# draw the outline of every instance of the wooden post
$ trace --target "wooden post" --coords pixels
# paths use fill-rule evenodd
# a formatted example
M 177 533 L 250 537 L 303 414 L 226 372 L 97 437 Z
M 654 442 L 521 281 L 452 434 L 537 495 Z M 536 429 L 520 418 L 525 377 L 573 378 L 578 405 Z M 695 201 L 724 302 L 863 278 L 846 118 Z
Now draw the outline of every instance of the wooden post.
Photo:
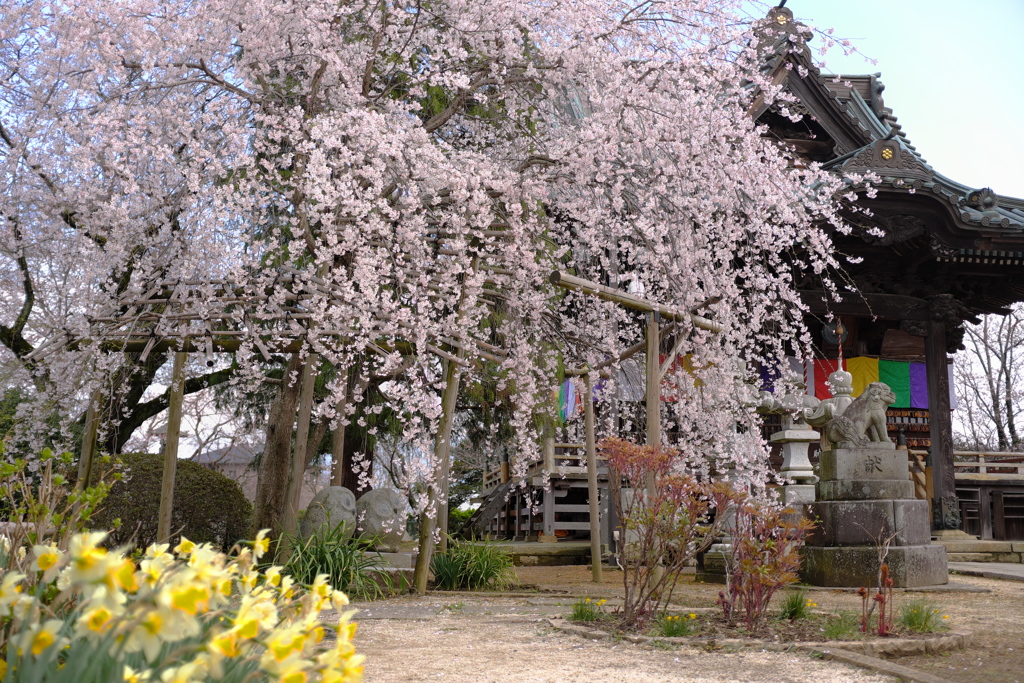
M 436 449 L 440 458 L 440 498 L 438 504 L 438 526 L 440 533 L 438 552 L 446 552 L 448 547 L 448 516 L 449 506 L 448 501 L 450 470 L 451 433 L 453 428 L 458 391 L 461 379 L 460 365 L 448 361 L 446 371 L 446 380 L 444 392 L 442 398 L 442 422 L 440 426 Z M 465 357 L 464 349 L 458 349 L 457 356 L 460 360 Z
M 347 368 L 345 374 L 345 395 L 338 403 L 336 409 L 338 425 L 332 432 L 332 467 L 331 486 L 343 486 L 344 466 L 344 444 L 346 427 L 343 422 L 348 401 L 348 393 L 350 389 L 350 382 Z
M 941 530 L 955 530 L 961 528 L 959 509 L 956 499 L 951 418 L 949 398 L 948 361 L 946 350 L 945 324 L 941 321 L 928 320 L 928 334 L 925 340 L 926 364 L 928 387 L 931 447 L 930 451 L 933 474 L 934 498 L 932 507 L 934 528 Z
M 555 444 L 554 431 L 552 426 L 549 425 L 545 427 L 544 434 L 542 438 L 543 469 L 549 477 L 555 472 Z
M 542 535 L 540 539 L 541 542 L 557 542 L 557 538 L 555 535 L 555 513 L 554 509 L 556 502 L 554 488 L 551 480 L 549 477 L 543 490 L 542 516 L 543 522 Z
M 646 410 L 646 434 L 647 446 L 661 447 L 660 410 L 660 340 L 659 329 L 660 315 L 656 310 L 648 314 L 646 337 L 646 390 L 645 394 Z M 655 478 L 653 473 L 649 473 L 646 484 L 648 500 L 653 501 L 655 494 Z M 653 570 L 653 577 L 655 581 L 660 581 L 663 573 L 660 557 L 654 558 L 655 566 Z
M 589 508 L 592 562 L 592 578 L 595 583 L 600 583 L 602 579 L 601 552 L 601 526 L 600 522 L 596 442 L 592 384 L 590 376 L 586 374 L 584 378 L 585 388 L 585 395 L 583 400 L 585 416 L 585 442 L 587 463 Z
M 555 533 L 555 509 L 556 500 L 552 477 L 555 469 L 555 445 L 554 430 L 552 425 L 546 424 L 543 431 L 542 439 L 543 475 L 545 479 L 545 485 L 543 491 L 543 526 L 541 542 L 558 542 Z
M 660 354 L 659 323 L 660 315 L 656 312 L 650 312 L 648 316 L 646 336 L 646 391 L 645 395 L 646 409 L 646 440 L 648 445 L 655 446 L 661 446 L 660 411 Z
M 99 421 L 100 403 L 102 399 L 102 393 L 97 389 L 90 394 L 90 401 L 86 412 L 85 423 L 78 473 L 78 481 L 76 487 L 80 492 L 90 485 L 95 454 L 96 450 Z
M 319 354 L 310 353 L 304 363 L 300 383 L 300 393 L 295 442 L 292 454 L 291 469 L 286 498 L 287 504 L 282 521 L 282 530 L 289 534 L 295 534 L 297 526 L 297 514 L 299 510 L 302 486 L 306 465 L 306 456 L 316 377 L 316 368 L 319 362 Z
M 447 527 L 447 480 L 450 469 L 449 465 L 450 439 L 453 423 L 459 384 L 461 375 L 459 363 L 448 362 L 446 370 L 446 381 L 442 399 L 442 415 L 438 433 L 435 443 L 435 460 L 434 481 L 427 486 L 427 505 L 425 510 L 420 516 L 420 528 L 419 551 L 416 561 L 413 580 L 416 591 L 421 595 L 425 594 L 430 563 L 434 547 L 433 538 L 435 530 L 438 526 L 446 533 Z M 447 549 L 446 536 L 442 532 L 441 543 L 441 552 Z M 460 359 L 466 354 L 461 348 L 457 353 Z M 437 520 L 443 513 L 444 517 L 443 527 Z
M 186 353 L 178 351 L 174 355 L 171 385 L 169 389 L 169 400 L 167 430 L 158 524 L 157 539 L 160 544 L 170 542 L 173 505 L 174 485 L 180 433 L 185 375 Z

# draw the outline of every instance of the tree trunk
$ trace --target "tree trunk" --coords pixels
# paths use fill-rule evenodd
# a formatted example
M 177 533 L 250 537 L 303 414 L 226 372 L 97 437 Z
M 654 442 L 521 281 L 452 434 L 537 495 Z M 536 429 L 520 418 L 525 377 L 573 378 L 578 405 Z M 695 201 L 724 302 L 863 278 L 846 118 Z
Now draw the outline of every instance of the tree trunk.
M 282 517 L 288 503 L 287 496 L 290 467 L 292 438 L 301 383 L 297 381 L 288 384 L 287 379 L 295 375 L 302 365 L 297 353 L 293 354 L 284 374 L 285 380 L 280 387 L 271 407 L 268 420 L 264 450 L 259 467 L 254 512 L 254 523 L 257 530 L 266 528 L 271 530 L 271 535 L 276 538 L 280 534 Z
M 344 452 L 342 458 L 341 485 L 353 492 L 357 499 L 370 490 L 372 486 L 370 482 L 373 472 L 373 457 L 375 441 L 375 437 L 367 434 L 364 429 L 354 429 L 351 424 L 345 431 Z M 366 471 L 366 475 L 361 475 L 362 471 Z

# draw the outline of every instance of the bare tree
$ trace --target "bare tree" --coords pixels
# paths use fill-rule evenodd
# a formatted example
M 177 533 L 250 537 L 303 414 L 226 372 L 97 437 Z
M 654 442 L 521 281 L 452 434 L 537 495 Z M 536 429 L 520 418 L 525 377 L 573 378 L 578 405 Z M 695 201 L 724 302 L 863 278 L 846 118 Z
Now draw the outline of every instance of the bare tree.
M 1008 315 L 986 315 L 980 324 L 966 327 L 965 350 L 957 355 L 955 362 L 958 395 L 962 414 L 959 420 L 962 440 L 977 448 L 1017 451 L 1024 449 L 1018 426 L 1024 403 L 1024 367 L 1021 362 L 1024 351 L 1024 308 L 1016 304 Z

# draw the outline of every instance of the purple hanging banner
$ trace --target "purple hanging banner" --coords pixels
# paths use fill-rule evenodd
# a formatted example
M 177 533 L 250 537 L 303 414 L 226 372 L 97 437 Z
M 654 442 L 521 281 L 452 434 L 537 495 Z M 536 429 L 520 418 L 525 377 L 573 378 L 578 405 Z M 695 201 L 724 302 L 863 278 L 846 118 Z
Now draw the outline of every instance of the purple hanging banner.
M 925 363 L 910 363 L 910 381 L 911 407 L 918 409 L 928 409 L 928 394 L 927 371 Z

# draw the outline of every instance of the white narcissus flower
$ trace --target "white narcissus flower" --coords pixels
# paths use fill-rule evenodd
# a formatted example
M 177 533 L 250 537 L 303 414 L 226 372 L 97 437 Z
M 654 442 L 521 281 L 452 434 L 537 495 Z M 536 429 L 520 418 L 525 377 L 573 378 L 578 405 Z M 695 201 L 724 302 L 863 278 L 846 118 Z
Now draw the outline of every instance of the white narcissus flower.
M 48 583 L 54 579 L 62 566 L 65 554 L 54 545 L 49 545 L 33 545 L 33 552 L 34 559 L 32 565 L 33 568 L 43 573 L 42 580 L 44 583 Z

